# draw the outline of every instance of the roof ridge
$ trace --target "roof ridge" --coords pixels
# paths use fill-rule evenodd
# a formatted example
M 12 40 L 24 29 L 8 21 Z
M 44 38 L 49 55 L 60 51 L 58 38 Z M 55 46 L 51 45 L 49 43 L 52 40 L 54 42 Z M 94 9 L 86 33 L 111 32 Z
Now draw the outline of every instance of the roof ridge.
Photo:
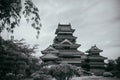
M 65 39 L 59 44 L 62 44 L 66 42 L 70 44 L 71 46 L 73 43 L 67 39 Z

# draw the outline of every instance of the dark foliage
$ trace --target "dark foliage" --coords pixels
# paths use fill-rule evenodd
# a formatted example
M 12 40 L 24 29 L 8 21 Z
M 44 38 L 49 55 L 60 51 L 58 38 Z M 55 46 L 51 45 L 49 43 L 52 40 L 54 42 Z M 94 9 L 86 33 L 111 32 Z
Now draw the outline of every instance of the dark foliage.
M 26 69 L 27 69 L 32 66 L 30 65 L 34 63 L 34 64 L 37 63 L 38 59 L 35 63 L 35 59 L 31 57 L 31 53 L 35 52 L 36 47 L 35 49 L 35 47 L 31 48 L 27 46 L 24 42 L 21 41 L 23 40 L 15 41 L 15 42 L 11 40 L 5 40 L 0 37 L 0 78 L 1 78 L 0 80 L 4 80 L 5 79 L 7 74 L 10 73 L 17 75 L 20 74 L 27 75 L 26 73 Z
M 70 78 L 71 78 L 75 75 L 77 75 L 75 74 L 79 71 L 77 71 L 77 67 L 69 64 L 59 64 L 61 65 L 57 65 L 50 68 L 49 73 L 51 76 L 52 74 L 52 77 L 56 78 L 58 80 L 70 80 Z
M 120 79 L 120 57 L 119 57 L 115 60 L 108 60 L 107 67 L 106 66 L 106 71 L 110 72 L 114 75 L 113 76 L 119 77 Z
M 119 56 L 116 60 L 117 64 L 116 67 L 117 71 L 116 76 L 120 78 L 120 58 Z
M 106 71 L 110 71 L 115 70 L 115 67 L 116 65 L 114 60 L 108 60 L 108 62 L 107 66 Z
M 38 13 L 39 11 L 37 7 L 35 6 L 31 0 L 0 0 L 0 34 L 5 28 L 8 32 L 12 33 L 14 32 L 14 28 L 19 25 L 21 18 L 22 13 L 26 19 L 27 22 L 31 21 L 31 26 L 35 29 L 37 30 L 37 35 L 38 33 L 37 38 L 38 38 L 39 33 L 41 25 L 40 22 L 40 18 Z M 24 3 L 23 5 L 21 4 Z

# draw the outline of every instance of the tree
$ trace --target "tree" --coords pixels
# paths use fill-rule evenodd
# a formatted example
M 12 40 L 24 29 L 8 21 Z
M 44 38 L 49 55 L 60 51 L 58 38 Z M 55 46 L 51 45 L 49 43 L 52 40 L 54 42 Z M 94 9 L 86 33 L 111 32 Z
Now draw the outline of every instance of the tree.
M 106 71 L 111 71 L 115 70 L 115 65 L 116 67 L 115 60 L 110 59 L 109 61 L 108 59 L 107 68 L 106 66 Z
M 70 78 L 72 78 L 77 72 L 77 67 L 69 64 L 59 64 L 61 65 L 57 65 L 52 67 L 51 68 L 49 72 L 50 75 L 52 75 L 52 77 L 56 78 L 58 80 L 70 80 Z
M 117 71 L 116 76 L 120 78 L 120 58 L 119 56 L 116 60 L 117 66 L 116 64 L 116 69 Z
M 39 34 L 40 28 L 41 27 L 39 14 L 38 13 L 39 11 L 37 7 L 33 4 L 32 0 L 0 0 L 0 34 L 5 28 L 8 32 L 12 33 L 14 32 L 14 28 L 19 25 L 21 18 L 22 13 L 26 19 L 27 22 L 31 21 L 31 24 L 33 28 L 37 30 L 37 34 Z M 22 4 L 23 2 L 23 6 Z
M 4 76 L 8 73 L 12 73 L 16 75 L 18 74 L 22 74 L 24 75 L 26 74 L 26 70 L 29 66 L 31 63 L 30 64 L 30 59 L 31 53 L 35 52 L 35 49 L 37 48 L 33 47 L 31 48 L 27 46 L 24 42 L 20 42 L 23 40 L 15 41 L 15 42 L 11 40 L 5 40 L 1 38 L 3 37 L 0 37 L 0 62 L 1 60 L 0 65 L 0 80 L 5 80 L 3 79 L 7 76 Z
M 107 67 L 106 66 L 106 71 L 108 71 L 112 73 L 114 75 L 112 76 L 120 77 L 120 57 L 116 58 L 118 59 L 112 60 L 108 60 Z
M 50 76 L 49 73 L 50 68 L 45 68 L 41 67 L 38 71 L 35 72 L 30 76 L 34 79 L 32 80 L 52 80 L 51 74 Z
M 32 75 L 31 74 L 35 72 L 40 70 L 41 66 L 40 62 L 39 64 L 39 59 L 35 58 L 37 57 L 31 56 L 29 58 L 30 63 L 29 61 L 29 66 L 26 70 L 26 74 L 28 77 Z

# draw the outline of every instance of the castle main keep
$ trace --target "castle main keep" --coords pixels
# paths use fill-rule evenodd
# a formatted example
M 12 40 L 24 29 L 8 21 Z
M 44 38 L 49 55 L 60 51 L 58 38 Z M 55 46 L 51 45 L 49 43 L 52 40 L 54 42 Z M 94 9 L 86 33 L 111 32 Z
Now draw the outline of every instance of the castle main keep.
M 99 75 L 103 73 L 104 71 L 104 60 L 107 59 L 107 58 L 100 55 L 100 52 L 104 51 L 100 49 L 95 45 L 93 46 L 88 50 L 85 52 L 89 54 L 86 54 L 83 52 L 77 49 L 81 46 L 81 44 L 77 44 L 76 42 L 77 36 L 76 38 L 73 34 L 75 30 L 76 29 L 72 29 L 71 24 L 58 24 L 58 28 L 57 28 L 55 33 L 56 35 L 54 39 L 53 44 L 52 44 L 45 49 L 46 50 L 44 50 L 40 52 L 44 55 L 42 56 L 41 57 L 41 58 L 43 62 L 48 64 L 50 65 L 54 65 L 63 63 L 70 64 L 78 66 L 82 66 L 82 63 L 85 63 L 86 60 L 90 61 L 88 63 L 90 67 L 90 71 L 94 73 Z M 99 73 L 100 72 L 102 73 Z

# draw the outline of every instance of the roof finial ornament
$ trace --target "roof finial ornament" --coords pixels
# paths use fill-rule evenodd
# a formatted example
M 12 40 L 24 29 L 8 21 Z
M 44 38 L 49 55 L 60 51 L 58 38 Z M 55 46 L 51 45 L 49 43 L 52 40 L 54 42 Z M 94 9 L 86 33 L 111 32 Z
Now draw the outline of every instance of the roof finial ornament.
M 71 23 L 69 22 L 70 27 L 71 25 Z
M 94 46 L 96 47 L 96 43 Z
M 60 25 L 60 22 L 57 24 Z

